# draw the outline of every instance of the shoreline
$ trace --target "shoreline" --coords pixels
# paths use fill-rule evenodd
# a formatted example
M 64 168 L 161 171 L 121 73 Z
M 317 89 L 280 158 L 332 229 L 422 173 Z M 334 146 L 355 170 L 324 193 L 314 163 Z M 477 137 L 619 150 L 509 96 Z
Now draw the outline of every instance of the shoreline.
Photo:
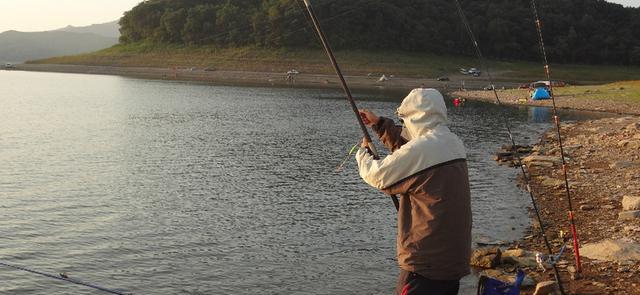
M 48 72 L 86 74 L 113 75 L 129 77 L 163 80 L 201 82 L 216 85 L 282 87 L 289 87 L 328 88 L 341 89 L 340 81 L 335 74 L 323 74 L 301 73 L 295 76 L 294 82 L 287 82 L 286 73 L 276 72 L 262 72 L 248 71 L 208 70 L 201 68 L 192 68 L 178 67 L 174 68 L 142 67 L 97 66 L 79 65 L 45 64 L 17 64 L 13 70 L 20 71 Z M 379 76 L 344 75 L 350 88 L 364 90 L 373 90 L 382 89 L 408 91 L 418 87 L 436 88 L 446 92 L 458 89 L 462 84 L 468 89 L 481 89 L 489 83 L 483 79 L 460 75 L 452 76 L 450 81 L 438 81 L 427 78 L 405 77 L 390 77 L 387 81 L 379 82 Z M 510 88 L 517 86 L 517 82 L 507 82 L 497 82 L 498 87 Z
M 239 71 L 217 70 L 210 71 L 202 68 L 193 68 L 177 67 L 169 68 L 73 65 L 53 64 L 17 64 L 13 70 L 20 71 L 110 75 L 138 78 L 173 81 L 187 81 L 226 86 L 288 87 L 320 88 L 343 89 L 336 75 L 303 73 L 296 75 L 294 81 L 286 81 L 286 73 L 274 72 Z M 459 97 L 469 100 L 496 103 L 493 92 L 482 90 L 490 83 L 481 77 L 472 77 L 461 75 L 454 75 L 450 77 L 450 81 L 437 81 L 433 79 L 421 77 L 392 77 L 383 82 L 379 82 L 379 76 L 346 75 L 345 79 L 352 90 L 383 90 L 408 92 L 415 88 L 422 87 L 436 88 L 450 97 Z M 556 88 L 560 94 L 556 95 L 557 108 L 611 113 L 625 115 L 640 115 L 640 101 L 617 101 L 605 98 L 599 99 L 585 99 L 579 95 L 562 95 L 562 89 Z M 526 91 L 514 90 L 520 83 L 513 81 L 499 81 L 495 85 L 498 90 L 501 101 L 504 105 L 519 106 L 552 107 L 552 102 L 548 100 L 539 101 L 523 100 L 526 96 Z M 599 93 L 598 89 L 592 93 Z
M 640 116 L 640 102 L 622 101 L 618 101 L 608 98 L 603 93 L 603 98 L 595 99 L 588 99 L 572 94 L 568 94 L 564 95 L 561 93 L 555 96 L 556 107 L 559 109 L 568 109 L 584 111 L 604 112 L 622 115 L 631 115 Z M 550 100 L 542 100 L 534 101 L 527 98 L 526 90 L 498 90 L 498 94 L 501 101 L 504 105 L 521 106 L 544 107 L 552 108 L 554 103 Z M 453 97 L 459 97 L 471 100 L 496 103 L 495 96 L 493 91 L 453 91 L 448 93 Z M 562 88 L 555 88 L 554 92 L 561 92 Z
M 482 273 L 509 282 L 515 275 L 516 269 L 523 269 L 527 276 L 521 294 L 558 294 L 549 291 L 553 288 L 555 277 L 553 267 L 547 259 L 554 259 L 566 294 L 640 294 L 640 116 L 627 116 L 582 121 L 561 124 L 569 195 L 567 193 L 560 148 L 554 126 L 542 135 L 539 142 L 532 147 L 521 147 L 517 149 L 530 180 L 529 184 L 538 213 L 531 202 L 528 206 L 531 225 L 521 239 L 495 247 L 477 248 L 472 258 L 472 265 L 485 269 Z M 571 213 L 574 217 L 582 268 L 581 272 L 575 257 L 573 235 L 568 217 Z M 518 167 L 511 156 L 516 150 L 504 147 L 494 158 L 500 162 L 512 162 L 513 167 Z M 523 176 L 519 173 L 517 184 L 527 193 L 527 184 Z M 534 287 L 547 288 L 541 293 L 534 291 Z M 537 255 L 543 256 L 541 265 Z M 540 214 L 541 226 L 536 214 Z M 541 231 L 542 226 L 546 232 L 544 236 Z M 551 247 L 550 254 L 547 245 Z
M 568 232 L 567 249 L 558 264 L 566 290 L 573 294 L 640 294 L 640 214 L 634 215 L 627 204 L 627 198 L 640 198 L 640 117 L 620 117 L 561 124 L 568 167 L 568 178 L 579 241 L 583 269 L 576 281 L 573 247 L 567 216 L 569 211 L 562 169 L 558 161 L 560 157 L 555 128 L 546 132 L 533 150 L 530 160 L 524 159 L 531 178 L 531 185 L 549 239 L 555 252 L 564 244 L 559 231 Z M 532 227 L 526 237 L 519 241 L 518 248 L 547 253 L 537 222 L 532 212 Z M 530 273 L 538 282 L 552 280 L 549 276 L 552 271 L 542 272 L 530 269 Z M 551 159 L 550 162 L 531 160 L 536 159 Z M 624 251 L 616 250 L 619 245 Z

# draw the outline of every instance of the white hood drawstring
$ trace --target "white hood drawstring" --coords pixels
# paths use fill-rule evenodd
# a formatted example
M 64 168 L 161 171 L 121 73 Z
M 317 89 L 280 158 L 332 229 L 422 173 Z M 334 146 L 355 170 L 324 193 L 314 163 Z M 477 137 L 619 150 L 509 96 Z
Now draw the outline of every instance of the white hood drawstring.
M 390 155 L 381 160 L 374 160 L 372 156 L 367 153 L 365 149 L 360 149 L 356 155 L 360 175 L 368 184 L 379 189 L 385 189 L 408 177 L 433 166 L 453 160 L 466 158 L 466 152 L 462 141 L 446 127 L 447 112 L 443 97 L 437 90 L 419 88 L 412 91 L 403 101 L 397 111 L 398 116 L 404 121 L 408 142 Z

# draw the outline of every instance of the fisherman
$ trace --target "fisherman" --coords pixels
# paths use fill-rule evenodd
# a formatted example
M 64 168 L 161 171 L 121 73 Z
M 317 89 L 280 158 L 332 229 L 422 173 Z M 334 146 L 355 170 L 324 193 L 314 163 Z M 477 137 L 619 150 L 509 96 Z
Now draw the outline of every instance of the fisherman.
M 404 126 L 396 126 L 391 119 L 377 116 L 369 110 L 359 110 L 364 123 L 374 130 L 391 153 L 384 159 L 377 160 L 367 151 L 368 141 L 364 140 L 356 156 L 360 175 L 367 183 L 389 195 L 400 195 L 399 203 L 397 235 L 397 260 L 401 269 L 395 294 L 427 294 L 446 295 L 458 293 L 460 279 L 468 274 L 471 248 L 471 230 L 472 220 L 470 204 L 470 193 L 465 149 L 461 140 L 446 127 L 447 112 L 443 97 L 436 89 L 415 89 L 404 99 L 396 113 Z

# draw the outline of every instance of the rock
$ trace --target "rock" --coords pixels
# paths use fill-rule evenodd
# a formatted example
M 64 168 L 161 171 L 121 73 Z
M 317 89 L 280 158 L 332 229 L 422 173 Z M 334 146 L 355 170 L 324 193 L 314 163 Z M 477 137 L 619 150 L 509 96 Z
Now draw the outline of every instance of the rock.
M 632 220 L 639 219 L 640 217 L 640 210 L 636 210 L 632 211 L 624 211 L 619 213 L 618 215 L 618 219 L 621 220 L 625 221 L 628 220 Z
M 592 282 L 592 285 L 603 288 L 607 287 L 607 285 L 603 283 L 597 282 Z
M 543 177 L 543 179 L 541 183 L 542 185 L 552 187 L 560 187 L 564 185 L 565 184 L 564 180 L 556 179 L 547 177 Z
M 597 243 L 591 243 L 583 245 L 580 249 L 580 253 L 585 257 L 596 260 L 609 261 L 615 261 L 640 260 L 640 243 L 625 239 L 611 240 L 607 239 Z
M 633 131 L 640 130 L 640 122 L 636 122 L 631 124 L 630 124 L 625 127 L 625 129 Z
M 501 261 L 503 265 L 504 264 L 507 264 L 516 266 L 524 268 L 527 267 L 534 267 L 538 266 L 536 261 L 535 256 L 528 256 L 520 257 L 512 256 L 508 256 L 506 257 L 502 257 Z
M 595 209 L 595 207 L 591 205 L 581 205 L 580 208 L 580 210 L 585 211 L 590 211 L 594 209 Z
M 626 232 L 640 232 L 640 226 L 626 226 L 622 229 Z
M 538 145 L 537 145 L 532 148 L 532 152 L 534 152 L 542 155 L 543 154 L 545 153 L 545 150 L 542 146 Z
M 532 155 L 526 157 L 522 159 L 522 162 L 528 166 L 534 166 L 551 167 L 555 164 L 559 165 L 563 162 L 562 161 L 560 157 L 552 156 L 550 156 Z
M 577 280 L 582 279 L 582 277 L 581 273 L 577 273 L 573 272 L 575 273 L 570 273 L 570 279 L 573 280 Z
M 559 293 L 559 289 L 558 284 L 554 281 L 545 281 L 547 282 L 542 282 L 537 284 L 535 290 L 533 294 L 536 295 L 540 295 L 557 294 Z
M 630 268 L 626 267 L 621 267 L 617 269 L 617 272 L 622 273 L 630 272 Z
M 631 141 L 624 139 L 626 140 L 622 140 L 617 143 L 617 146 L 620 147 L 626 147 L 629 143 Z
M 480 236 L 476 238 L 476 243 L 479 247 L 484 248 L 488 247 L 489 246 L 504 246 L 510 243 L 508 242 L 499 240 L 495 240 L 485 236 Z
M 568 272 L 571 273 L 576 273 L 576 268 L 573 266 L 568 266 L 567 269 Z
M 609 210 L 614 210 L 616 207 L 613 205 L 604 205 L 600 207 L 602 208 L 600 209 Z
M 482 248 L 475 250 L 473 254 L 470 261 L 470 265 L 483 268 L 493 268 L 500 264 L 501 260 L 501 250 L 497 247 L 492 247 L 488 248 Z
M 520 249 L 513 249 L 509 250 L 505 250 L 502 254 L 502 257 L 518 257 L 529 256 L 529 255 L 533 256 L 532 252 L 527 252 L 526 250 Z
M 543 167 L 550 168 L 554 166 L 555 165 L 551 162 L 532 162 L 525 164 L 529 167 Z
M 640 196 L 623 196 L 622 202 L 622 206 L 623 210 L 640 210 Z
M 634 163 L 627 161 L 618 161 L 609 165 L 609 168 L 614 169 L 620 169 L 629 168 L 634 166 Z

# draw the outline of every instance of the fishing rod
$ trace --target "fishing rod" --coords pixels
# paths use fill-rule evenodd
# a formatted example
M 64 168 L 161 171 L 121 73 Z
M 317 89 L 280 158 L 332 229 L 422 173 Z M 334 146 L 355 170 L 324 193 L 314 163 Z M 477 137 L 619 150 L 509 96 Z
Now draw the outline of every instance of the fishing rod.
M 481 67 L 485 69 L 490 82 L 493 93 L 497 102 L 500 107 L 504 108 L 504 106 L 498 95 L 490 70 L 486 65 L 486 60 L 483 55 L 472 29 L 459 1 L 460 0 L 455 0 L 456 7 L 461 18 L 464 26 L 473 44 L 477 56 L 481 63 Z M 530 176 L 525 169 L 519 154 L 515 153 L 516 164 L 520 167 L 526 186 L 526 188 L 531 200 L 545 245 L 550 256 L 553 256 L 553 252 L 552 247 L 546 234 L 546 230 L 536 201 L 530 185 L 531 180 Z M 516 148 L 516 143 L 511 128 L 510 123 L 506 116 L 503 116 L 505 126 L 513 148 Z M 552 266 L 554 270 L 554 274 L 560 290 L 561 294 L 566 294 L 563 285 L 557 265 L 554 263 Z
M 568 217 L 573 239 L 573 247 L 577 273 L 581 273 L 581 259 L 579 249 L 579 242 L 574 217 L 573 207 L 569 185 L 568 178 L 568 166 L 566 161 L 560 127 L 560 119 L 557 110 L 551 77 L 550 68 L 545 47 L 541 22 L 535 0 L 531 0 L 531 5 L 535 19 L 536 27 L 540 43 L 540 50 L 543 58 L 545 75 L 549 83 L 549 90 L 552 101 L 554 120 L 556 133 L 560 151 L 562 163 L 562 169 L 564 178 L 566 195 L 568 203 Z
M 369 149 L 376 160 L 379 159 L 379 155 L 372 141 L 368 131 L 362 120 L 354 99 L 342 73 L 331 48 L 312 7 L 310 0 L 303 0 L 313 24 L 320 38 L 324 48 L 328 56 L 335 71 L 341 82 L 342 87 L 351 107 L 355 114 L 360 127 L 368 144 Z M 399 209 L 399 203 L 398 199 L 394 194 L 391 197 L 397 211 Z
M 39 275 L 53 279 L 62 281 L 70 283 L 87 287 L 98 290 L 108 293 L 118 295 L 132 295 L 132 293 L 126 293 L 110 289 L 89 283 L 78 280 L 70 277 L 64 273 L 59 274 L 58 276 L 35 270 L 7 263 L 0 262 L 0 266 L 3 266 L 27 272 L 34 274 Z

